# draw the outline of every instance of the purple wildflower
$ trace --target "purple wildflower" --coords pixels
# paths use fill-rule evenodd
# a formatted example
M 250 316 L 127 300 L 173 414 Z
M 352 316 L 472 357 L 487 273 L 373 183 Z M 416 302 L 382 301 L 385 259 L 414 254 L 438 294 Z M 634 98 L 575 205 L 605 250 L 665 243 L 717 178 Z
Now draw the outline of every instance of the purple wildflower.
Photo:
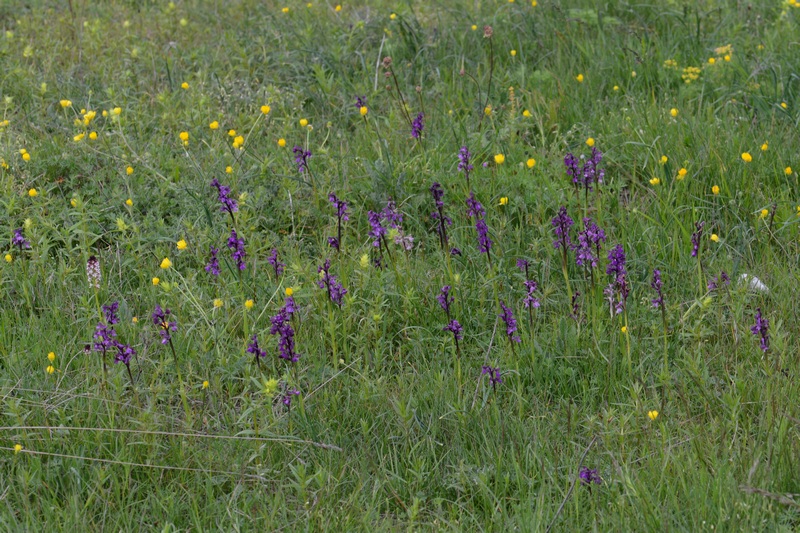
M 231 216 L 238 211 L 238 206 L 237 201 L 230 197 L 231 189 L 229 186 L 221 185 L 219 181 L 215 178 L 211 181 L 211 186 L 217 189 L 218 193 L 218 199 L 221 205 L 220 210 L 222 212 L 228 212 Z
M 447 285 L 442 287 L 440 294 L 436 298 L 442 308 L 446 313 L 449 318 L 450 316 L 450 306 L 454 301 L 454 296 L 450 295 L 451 286 Z
M 30 249 L 31 247 L 30 242 L 23 237 L 23 228 L 19 228 L 14 230 L 14 234 L 11 242 L 12 246 L 16 246 L 19 247 L 20 252 L 24 249 Z
M 232 258 L 236 261 L 238 269 L 241 271 L 245 270 L 246 266 L 245 261 L 246 254 L 245 247 L 245 242 L 243 238 L 239 238 L 235 229 L 231 229 L 231 235 L 227 242 L 227 246 L 232 252 Z
M 270 319 L 271 322 L 270 335 L 279 335 L 278 349 L 279 347 L 279 357 L 290 362 L 294 363 L 298 361 L 301 355 L 295 352 L 295 348 L 294 337 L 295 333 L 291 323 L 292 316 L 296 311 L 296 306 L 294 300 L 290 297 L 285 299 L 285 305 L 279 310 L 277 314 Z
M 720 285 L 724 284 L 725 285 L 730 285 L 730 279 L 728 275 L 725 271 L 721 271 L 719 278 L 716 276 L 711 279 L 708 284 L 707 287 L 709 291 L 713 291 L 718 289 Z
M 477 233 L 478 241 L 478 248 L 481 253 L 486 253 L 488 257 L 492 245 L 492 242 L 488 236 L 488 227 L 486 223 L 483 219 L 478 219 L 475 225 Z
M 492 367 L 488 365 L 484 365 L 480 374 L 489 376 L 490 383 L 494 389 L 497 384 L 502 384 L 503 382 L 501 373 L 499 367 Z
M 152 322 L 159 328 L 159 332 L 162 338 L 161 341 L 162 344 L 167 344 L 171 342 L 171 336 L 170 331 L 177 331 L 177 323 L 174 321 L 170 321 L 168 317 L 172 312 L 168 309 L 162 309 L 160 305 L 156 304 L 154 311 L 152 314 Z
M 93 335 L 94 342 L 92 348 L 96 351 L 104 353 L 116 344 L 117 333 L 113 328 L 101 322 L 97 324 L 95 332 Z
M 219 263 L 217 256 L 219 249 L 212 246 L 210 246 L 210 254 L 211 256 L 209 262 L 205 267 L 205 270 L 215 276 L 219 276 L 220 272 L 220 268 Z
M 572 246 L 576 251 L 576 264 L 579 266 L 584 266 L 588 268 L 596 268 L 599 255 L 601 251 L 602 245 L 606 240 L 606 236 L 603 230 L 588 217 L 583 219 L 584 229 L 583 231 L 578 232 L 578 242 Z
M 581 171 L 578 166 L 578 159 L 571 153 L 567 153 L 564 159 L 564 163 L 567 171 L 567 175 L 571 177 L 574 185 L 578 186 L 581 182 Z
M 659 269 L 655 269 L 653 272 L 653 277 L 651 282 L 651 286 L 656 293 L 656 298 L 651 301 L 653 306 L 657 308 L 663 308 L 664 304 L 663 292 L 662 291 L 663 283 L 661 277 L 661 273 Z
M 480 202 L 477 201 L 473 192 L 470 192 L 470 196 L 466 201 L 468 208 L 467 217 L 484 217 L 486 213 Z
M 528 260 L 521 258 L 517 259 L 517 260 L 517 267 L 525 273 L 525 280 L 523 283 L 526 289 L 527 293 L 523 301 L 523 306 L 527 309 L 529 309 L 529 316 L 530 314 L 530 309 L 540 307 L 540 300 L 533 295 L 538 288 L 538 285 L 536 281 L 529 279 L 529 268 L 530 264 Z
M 305 172 L 308 168 L 308 160 L 312 155 L 310 151 L 305 150 L 301 147 L 296 145 L 292 150 L 295 157 L 295 163 L 297 164 L 298 170 L 301 173 Z
M 276 278 L 280 277 L 284 270 L 286 265 L 278 260 L 278 253 L 277 249 L 273 249 L 270 255 L 267 259 L 268 263 L 273 266 Z
M 346 202 L 341 200 L 332 192 L 329 195 L 329 201 L 336 208 L 337 216 L 337 237 L 328 237 L 328 242 L 330 246 L 338 251 L 341 249 L 342 231 L 342 222 L 349 220 L 348 211 L 348 206 Z
M 246 352 L 253 354 L 256 361 L 260 367 L 260 358 L 264 358 L 267 354 L 265 350 L 260 349 L 258 342 L 257 335 L 255 334 L 251 337 L 251 341 L 248 345 Z
M 355 105 L 356 109 L 359 109 L 366 106 L 366 98 L 363 96 L 357 96 L 356 99 Z
M 373 211 L 368 211 L 368 218 L 371 228 L 369 235 L 374 238 L 373 243 L 373 247 L 380 247 L 382 238 L 387 234 L 387 229 L 383 227 L 380 214 Z
M 597 469 L 590 469 L 584 466 L 579 470 L 579 477 L 583 485 L 589 486 L 593 483 L 597 484 L 601 484 L 602 480 L 598 473 Z
M 420 112 L 416 117 L 412 123 L 412 129 L 411 134 L 414 139 L 419 139 L 423 130 L 424 126 L 424 113 Z
M 137 353 L 129 344 L 116 343 L 115 347 L 116 347 L 118 351 L 114 358 L 115 363 L 122 363 L 129 367 L 131 357 Z
M 626 278 L 626 270 L 625 266 L 626 260 L 624 249 L 622 245 L 617 245 L 609 251 L 608 257 L 609 263 L 605 273 L 614 277 L 613 281 L 607 287 L 604 292 L 610 304 L 614 309 L 614 314 L 619 314 L 624 311 L 627 298 L 630 292 L 630 288 Z M 616 304 L 613 303 L 616 295 Z
M 348 292 L 337 279 L 337 278 L 329 273 L 330 267 L 330 259 L 326 259 L 324 264 L 318 268 L 318 273 L 322 273 L 322 277 L 317 283 L 318 287 L 327 290 L 330 300 L 341 308 L 344 295 Z
M 102 310 L 105 320 L 107 324 L 112 325 L 119 323 L 119 318 L 117 314 L 119 307 L 119 301 L 115 301 L 110 304 L 102 306 Z
M 592 155 L 583 166 L 582 171 L 584 183 L 584 187 L 588 190 L 591 190 L 591 186 L 594 182 L 595 185 L 602 183 L 606 170 L 598 168 L 602 160 L 603 154 L 596 147 L 592 147 Z
M 552 219 L 551 223 L 554 229 L 555 234 L 557 238 L 554 241 L 554 246 L 556 249 L 561 248 L 565 252 L 571 245 L 571 241 L 569 235 L 569 228 L 574 225 L 574 222 L 568 214 L 565 206 L 561 206 L 557 215 Z
M 462 255 L 462 251 L 458 248 L 457 247 L 453 247 L 450 251 L 451 256 L 458 256 Z
M 459 152 L 458 156 L 459 162 L 458 167 L 458 171 L 463 172 L 465 176 L 467 182 L 469 185 L 469 174 L 474 168 L 470 161 L 471 155 L 467 147 L 468 146 L 462 146 Z
M 457 320 L 453 319 L 450 323 L 443 328 L 443 331 L 449 331 L 453 333 L 456 343 L 463 338 L 463 328 Z
M 506 325 L 506 333 L 509 341 L 518 343 L 522 342 L 519 336 L 515 334 L 517 330 L 517 322 L 511 309 L 505 305 L 501 299 L 500 304 L 503 312 L 499 315 Z
M 757 307 L 755 318 L 755 324 L 751 328 L 752 335 L 760 335 L 760 347 L 762 351 L 766 353 L 769 349 L 769 323 L 768 319 L 764 318 L 761 313 L 761 309 Z
M 387 206 L 383 209 L 381 213 L 381 217 L 388 222 L 389 226 L 394 229 L 401 229 L 400 225 L 403 220 L 403 216 L 401 212 L 397 211 L 395 202 L 391 199 L 387 202 Z
M 300 393 L 301 392 L 296 389 L 289 389 L 282 397 L 282 402 L 285 406 L 290 407 L 291 407 L 292 397 L 295 396 L 299 395 Z
M 697 257 L 700 250 L 701 243 L 701 239 L 705 222 L 703 221 L 699 221 L 695 223 L 696 231 L 692 233 L 691 239 L 693 247 L 691 255 L 693 257 Z

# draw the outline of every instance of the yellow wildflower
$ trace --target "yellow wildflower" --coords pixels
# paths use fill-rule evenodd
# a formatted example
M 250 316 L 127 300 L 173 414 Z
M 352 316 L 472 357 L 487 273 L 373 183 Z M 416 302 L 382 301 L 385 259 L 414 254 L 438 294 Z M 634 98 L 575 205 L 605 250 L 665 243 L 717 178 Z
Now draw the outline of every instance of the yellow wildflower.
M 752 155 L 747 152 L 745 152 L 741 154 L 741 158 L 744 162 L 749 163 L 752 161 Z
M 178 250 L 184 250 L 187 248 L 187 244 L 185 240 L 184 239 L 180 239 L 176 244 Z
M 579 83 L 583 83 L 584 79 L 584 75 L 582 74 L 578 74 L 575 78 Z
M 674 118 L 678 116 L 678 112 L 679 113 L 677 108 L 672 108 L 670 111 L 670 115 Z
M 213 304 L 214 308 L 219 308 L 223 306 L 224 304 L 223 300 L 219 298 L 217 298 L 213 300 Z
M 218 121 L 214 121 L 209 124 L 209 128 L 212 130 L 216 130 L 219 128 L 219 124 Z
M 715 195 L 719 195 L 720 191 L 720 187 L 718 185 L 714 185 L 713 187 L 712 185 L 712 193 Z
M 184 82 L 181 84 L 181 88 L 185 90 L 189 89 L 189 85 L 188 82 Z
M 132 175 L 134 171 L 133 167 L 129 166 L 126 169 L 126 174 L 128 175 Z
M 585 142 L 586 145 L 590 147 L 594 147 L 595 143 L 595 139 L 591 137 L 589 137 Z
M 684 168 L 680 168 L 682 169 L 679 169 L 678 174 L 676 179 L 679 181 L 682 181 L 686 176 L 688 171 Z
M 265 115 L 270 113 L 271 109 L 272 108 L 268 105 L 262 105 L 260 109 L 263 114 Z
M 497 165 L 500 165 L 504 163 L 505 159 L 505 158 L 504 154 L 500 153 L 499 153 L 494 156 L 494 160 Z
M 655 410 L 652 410 L 647 413 L 647 414 L 649 418 L 653 421 L 655 421 L 659 414 L 659 412 Z
M 527 167 L 529 168 L 533 168 L 536 164 L 536 160 L 533 158 L 529 158 L 526 163 Z
M 38 192 L 35 188 L 31 188 L 28 192 L 29 197 L 33 197 L 31 198 L 38 196 Z
M 170 268 L 173 264 L 169 258 L 164 258 L 160 264 L 160 268 L 165 270 Z
M 152 283 L 154 286 L 158 286 L 160 282 L 160 278 L 156 277 L 153 277 L 152 279 Z
M 254 301 L 251 299 L 247 299 L 244 304 L 245 308 L 248 310 L 252 309 L 254 305 Z

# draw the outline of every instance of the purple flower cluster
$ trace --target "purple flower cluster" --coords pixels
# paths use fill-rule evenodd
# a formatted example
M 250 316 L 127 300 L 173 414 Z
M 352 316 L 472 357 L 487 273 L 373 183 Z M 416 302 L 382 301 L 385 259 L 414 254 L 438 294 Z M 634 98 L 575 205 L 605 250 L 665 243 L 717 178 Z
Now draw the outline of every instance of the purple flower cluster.
M 160 334 L 162 338 L 161 341 L 162 344 L 167 344 L 171 342 L 171 336 L 170 331 L 177 331 L 177 322 L 168 320 L 171 313 L 170 309 L 162 309 L 160 305 L 156 304 L 154 311 L 152 314 L 152 321 L 159 329 Z
M 478 244 L 478 248 L 481 253 L 486 253 L 489 257 L 492 242 L 488 235 L 488 227 L 484 219 L 486 212 L 480 203 L 475 197 L 473 192 L 470 192 L 470 195 L 466 201 L 468 209 L 468 217 L 475 217 L 475 226 L 477 234 Z
M 510 342 L 520 343 L 521 341 L 520 337 L 516 333 L 517 329 L 518 329 L 516 320 L 511 309 L 505 305 L 505 304 L 501 299 L 500 304 L 502 312 L 499 316 L 504 322 L 506 326 L 506 334 Z
M 706 288 L 710 291 L 714 291 L 718 289 L 722 285 L 730 285 L 730 279 L 728 275 L 725 271 L 721 271 L 719 277 L 716 276 L 710 279 Z
M 591 190 L 593 184 L 598 185 L 604 181 L 605 169 L 600 169 L 599 166 L 602 161 L 603 154 L 595 147 L 593 147 L 591 156 L 582 166 L 578 165 L 580 160 L 570 153 L 565 156 L 564 162 L 568 176 L 572 178 L 573 184 L 577 187 L 584 187 L 587 191 Z
M 449 331 L 453 333 L 454 339 L 456 343 L 463 338 L 463 328 L 457 320 L 453 319 L 447 325 L 443 327 L 443 331 Z
M 270 256 L 267 258 L 267 262 L 272 265 L 275 273 L 276 279 L 281 276 L 284 271 L 285 267 L 285 263 L 280 262 L 278 258 L 278 253 L 277 249 L 272 249 Z
M 703 221 L 699 221 L 695 223 L 696 231 L 692 233 L 691 240 L 693 246 L 691 256 L 693 257 L 697 257 L 700 250 L 701 243 L 701 239 L 705 222 Z
M 663 284 L 661 276 L 661 273 L 659 269 L 654 269 L 653 273 L 653 277 L 651 283 L 651 287 L 656 293 L 656 298 L 651 300 L 653 306 L 657 308 L 663 308 L 664 304 L 663 291 L 662 293 Z
M 437 182 L 434 182 L 430 188 L 436 207 L 436 211 L 431 213 L 431 218 L 437 222 L 437 231 L 442 249 L 445 251 L 448 245 L 447 226 L 452 225 L 452 220 L 448 216 L 444 214 L 444 205 L 443 200 L 444 192 L 441 185 Z
M 414 139 L 419 139 L 421 135 L 424 128 L 424 113 L 420 112 L 412 122 L 412 129 L 411 134 Z
M 328 237 L 328 242 L 330 246 L 338 251 L 340 251 L 341 246 L 342 222 L 349 220 L 348 211 L 348 206 L 346 202 L 339 199 L 332 191 L 329 195 L 329 202 L 335 207 L 337 214 L 337 237 Z
M 220 249 L 210 246 L 210 259 L 208 263 L 205 267 L 206 272 L 208 272 L 215 276 L 220 276 L 220 270 L 219 261 L 217 255 Z
M 122 363 L 129 367 L 131 358 L 137 353 L 129 344 L 116 343 L 117 353 L 114 358 L 115 363 Z
M 551 223 L 554 229 L 556 239 L 553 243 L 556 249 L 561 248 L 565 251 L 571 247 L 571 242 L 569 234 L 569 230 L 574 224 L 573 219 L 567 214 L 567 210 L 565 206 L 560 206 L 558 213 L 552 220 Z
M 283 306 L 275 316 L 271 317 L 271 323 L 270 334 L 279 336 L 278 346 L 279 350 L 279 357 L 287 361 L 294 363 L 302 356 L 295 351 L 295 342 L 294 340 L 295 332 L 291 324 L 292 315 L 297 311 L 293 297 L 287 297 Z M 256 357 L 263 357 L 260 351 Z
M 517 267 L 525 273 L 525 280 L 523 283 L 526 289 L 527 293 L 523 301 L 523 306 L 527 309 L 536 308 L 540 307 L 540 300 L 534 295 L 538 287 L 538 283 L 530 278 L 529 270 L 530 262 L 521 258 L 517 260 Z
M 253 334 L 250 342 L 245 352 L 253 354 L 255 359 L 258 364 L 260 364 L 260 359 L 266 357 L 267 354 L 265 350 L 260 349 L 257 338 L 257 334 Z
M 113 326 L 119 322 L 118 311 L 119 303 L 116 301 L 110 304 L 102 306 L 103 321 L 98 322 L 93 337 L 93 349 L 98 352 L 102 352 L 103 356 L 103 363 L 105 369 L 105 356 L 108 351 L 116 348 L 115 363 L 122 363 L 126 365 L 130 375 L 130 358 L 137 353 L 129 344 L 122 344 L 117 339 L 117 334 Z
M 302 173 L 308 170 L 308 160 L 312 155 L 310 151 L 304 150 L 301 146 L 295 145 L 292 150 L 295 157 L 295 162 L 297 166 L 300 173 Z
M 298 396 L 301 392 L 296 389 L 292 388 L 287 390 L 285 394 L 283 395 L 281 400 L 284 405 L 291 408 L 292 396 Z
M 366 98 L 363 96 L 356 96 L 355 106 L 358 111 L 361 107 L 365 107 L 366 105 Z
M 211 181 L 211 186 L 217 189 L 218 193 L 218 199 L 221 205 L 220 210 L 222 212 L 228 212 L 231 216 L 238 211 L 238 206 L 237 201 L 230 197 L 231 189 L 229 186 L 221 185 L 219 181 L 215 178 Z
M 481 204 L 477 200 L 473 192 L 470 192 L 470 195 L 466 201 L 467 207 L 468 207 L 467 214 L 468 217 L 476 217 L 480 218 L 485 216 L 485 211 Z
M 105 320 L 107 324 L 112 325 L 119 323 L 119 317 L 117 314 L 119 307 L 119 302 L 114 300 L 111 304 L 102 306 L 102 312 Z
M 450 307 L 454 300 L 454 296 L 450 295 L 451 286 L 447 285 L 442 287 L 440 294 L 436 298 L 442 308 L 445 312 L 449 319 L 451 310 Z
M 317 282 L 318 288 L 326 289 L 330 300 L 341 308 L 344 295 L 348 292 L 337 279 L 337 277 L 329 273 L 331 261 L 327 258 L 322 266 L 318 267 L 318 273 L 322 274 L 321 279 Z
M 579 470 L 579 477 L 583 485 L 601 484 L 602 480 L 598 473 L 597 469 L 590 469 L 584 466 Z
M 589 217 L 583 219 L 584 229 L 583 231 L 578 232 L 578 243 L 572 246 L 576 253 L 576 264 L 579 266 L 584 266 L 588 268 L 596 268 L 598 259 L 601 252 L 602 245 L 606 240 L 606 236 L 603 230 L 596 225 Z
M 20 252 L 24 249 L 31 249 L 30 242 L 23 237 L 23 228 L 19 228 L 14 230 L 14 234 L 11 242 L 12 246 L 16 246 L 19 248 Z
M 608 257 L 609 263 L 606 270 L 607 274 L 613 276 L 613 279 L 604 292 L 609 301 L 610 305 L 613 309 L 613 314 L 619 314 L 624 311 L 627 298 L 630 292 L 630 288 L 626 278 L 626 256 L 622 245 L 617 245 L 609 251 Z M 613 302 L 616 295 L 616 303 Z
M 490 383 L 494 389 L 497 384 L 502 384 L 503 382 L 501 372 L 499 367 L 494 367 L 487 365 L 483 365 L 482 368 L 481 374 L 489 376 Z
M 383 227 L 380 213 L 372 211 L 368 211 L 368 219 L 371 229 L 369 235 L 374 238 L 373 243 L 373 247 L 380 247 L 382 241 L 387 233 L 387 229 Z
M 469 185 L 469 174 L 474 168 L 470 161 L 471 155 L 467 147 L 468 146 L 462 146 L 459 152 L 458 157 L 459 161 L 458 166 L 458 171 L 464 173 L 467 182 Z
M 227 246 L 232 252 L 232 258 L 236 263 L 239 270 L 242 271 L 246 268 L 245 260 L 246 256 L 245 246 L 245 242 L 243 238 L 238 237 L 235 229 L 231 229 L 231 234 L 227 242 Z
M 769 321 L 762 316 L 760 307 L 756 310 L 755 323 L 751 328 L 752 335 L 760 336 L 760 347 L 762 351 L 766 353 L 769 349 Z

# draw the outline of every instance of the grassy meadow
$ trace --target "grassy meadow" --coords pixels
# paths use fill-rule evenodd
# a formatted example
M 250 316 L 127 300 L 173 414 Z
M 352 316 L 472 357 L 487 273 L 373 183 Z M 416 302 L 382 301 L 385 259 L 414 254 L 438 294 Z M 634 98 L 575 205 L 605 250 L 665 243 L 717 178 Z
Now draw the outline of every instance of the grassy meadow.
M 335 2 L 216 0 L 6 0 L 0 4 L 0 369 L 0 531 L 626 531 L 793 531 L 800 528 L 800 364 L 797 344 L 800 218 L 800 3 L 794 0 L 531 1 Z

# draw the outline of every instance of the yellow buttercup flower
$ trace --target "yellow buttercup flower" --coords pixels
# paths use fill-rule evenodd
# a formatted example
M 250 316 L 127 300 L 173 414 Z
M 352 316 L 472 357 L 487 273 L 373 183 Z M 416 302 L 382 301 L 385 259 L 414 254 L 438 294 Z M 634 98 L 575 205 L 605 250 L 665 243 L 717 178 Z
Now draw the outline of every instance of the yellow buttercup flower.
M 288 14 L 290 10 L 289 7 L 284 7 L 280 10 L 285 14 Z
M 784 172 L 787 176 L 792 174 L 793 170 L 792 171 L 792 167 L 788 166 L 784 169 Z
M 29 153 L 26 152 L 22 154 L 22 159 L 27 162 L 30 161 L 31 157 Z
M 184 143 L 184 145 L 188 144 L 189 137 L 189 133 L 186 131 L 182 131 L 179 135 L 180 140 Z
M 126 199 L 125 204 L 130 207 L 133 206 L 133 203 L 131 198 L 127 198 L 129 199 Z
M 359 109 L 361 116 L 365 116 L 368 112 L 368 108 L 365 106 L 361 106 Z
M 225 172 L 228 174 L 229 174 L 233 173 L 233 168 L 230 166 L 226 166 Z
M 665 155 L 662 155 L 660 159 L 660 163 L 663 165 L 667 163 L 668 159 L 669 158 Z
M 164 258 L 160 264 L 160 268 L 165 270 L 170 268 L 173 264 L 169 258 Z
M 613 87 L 613 91 L 617 91 L 619 90 L 619 86 L 618 85 L 614 85 Z
M 649 418 L 653 421 L 655 421 L 657 418 L 659 414 L 659 412 L 655 410 L 652 410 L 647 413 L 647 414 Z
M 761 150 L 763 151 L 767 151 L 769 147 L 768 142 L 764 142 L 761 146 Z
M 760 212 L 760 218 L 763 219 L 767 218 L 768 214 L 769 216 L 769 211 L 766 209 L 762 209 Z
M 121 109 L 120 107 L 116 107 L 112 109 L 112 113 L 115 115 L 119 116 L 120 115 L 122 110 Z
M 282 148 L 286 146 L 286 140 L 282 138 L 280 138 L 279 140 L 278 138 L 277 144 Z
M 185 90 L 189 89 L 189 84 L 187 82 L 183 82 L 181 85 L 181 88 Z
M 627 334 L 628 330 L 627 326 L 623 326 L 621 327 L 621 331 L 623 334 Z
M 788 106 L 786 102 L 781 102 L 780 105 L 783 109 L 787 109 Z
M 536 164 L 536 160 L 533 158 L 529 158 L 526 163 L 527 167 L 529 168 L 533 168 Z
M 670 111 L 670 115 L 674 118 L 678 116 L 678 112 L 679 113 L 677 108 L 672 108 Z
M 187 244 L 185 240 L 184 239 L 180 239 L 182 240 L 177 241 L 176 245 L 178 250 L 184 250 L 187 248 Z
M 473 31 L 476 31 L 478 28 L 478 26 L 473 24 L 471 27 L 472 32 Z
M 683 178 L 685 178 L 688 171 L 684 168 L 682 168 L 678 171 L 678 175 L 677 180 L 679 181 L 683 181 Z
M 720 187 L 718 185 L 714 185 L 713 187 L 712 185 L 712 193 L 715 195 L 719 195 L 720 191 Z
M 85 133 L 81 133 L 76 135 L 73 137 L 74 142 L 79 142 L 83 140 L 85 136 Z
M 711 234 L 710 239 L 711 241 L 715 242 L 715 243 L 719 241 L 719 238 L 717 234 Z
M 654 177 L 650 179 L 649 182 L 652 186 L 656 186 L 660 184 L 660 178 L 656 177 Z
M 308 120 L 304 118 L 302 119 L 300 119 L 299 123 L 301 127 L 306 127 L 308 124 Z
M 7 263 L 11 263 L 13 261 L 13 257 L 10 253 L 6 253 L 8 254 L 5 254 L 4 258 Z M 798 213 L 800 216 L 800 207 L 798 207 Z
M 205 379 L 202 383 L 202 389 L 207 389 L 209 386 L 209 382 L 206 380 Z
M 244 305 L 247 310 L 248 310 L 252 309 L 254 305 L 254 301 L 251 299 L 249 299 L 245 301 Z
M 752 161 L 752 155 L 747 152 L 745 152 L 741 154 L 741 158 L 744 162 L 749 163 Z
M 715 64 L 716 60 L 716 59 L 712 57 L 708 59 L 708 63 L 711 65 Z
M 635 78 L 637 74 L 636 71 L 632 71 L 631 73 L 631 77 L 634 78 Z
M 336 5 L 335 7 L 335 11 L 338 12 L 340 12 L 342 10 L 342 6 L 340 5 Z
M 19 453 L 23 450 L 23 446 L 20 444 L 15 444 L 14 449 L 15 454 Z
M 582 74 L 578 74 L 575 78 L 579 83 L 583 83 L 584 79 L 584 75 Z
M 228 132 L 228 136 L 233 137 L 234 137 L 237 135 L 237 131 L 234 129 L 230 129 Z
M 287 297 L 291 297 L 293 295 L 294 291 L 292 287 L 286 287 L 285 290 L 285 294 Z
M 89 135 L 89 139 L 92 140 L 96 140 L 98 136 L 97 132 L 96 131 L 92 131 Z
M 28 192 L 29 197 L 33 197 L 31 198 L 38 196 L 38 192 L 35 188 L 31 188 Z
M 59 101 L 62 108 L 67 108 L 72 106 L 72 102 L 70 100 L 66 99 L 63 99 Z
M 492 111 L 492 107 L 491 105 L 487 105 L 484 109 L 484 114 L 487 116 L 491 115 Z
M 530 111 L 526 109 L 526 110 L 523 111 L 523 116 L 527 118 L 530 118 L 532 115 Z
M 56 355 L 53 351 L 49 352 L 47 356 L 48 359 L 51 363 L 55 360 L 56 356 Z
M 132 175 L 134 171 L 133 167 L 129 166 L 126 169 L 126 174 L 128 175 Z
M 494 160 L 497 165 L 499 165 L 503 164 L 505 160 L 505 156 L 501 153 L 499 153 L 494 156 Z
M 160 278 L 156 277 L 153 277 L 152 279 L 152 283 L 154 286 L 158 286 L 160 282 Z
M 214 121 L 209 124 L 209 128 L 212 130 L 216 130 L 219 128 L 219 124 L 218 121 Z
M 510 53 L 512 57 L 516 56 L 516 50 L 512 49 L 510 52 Z
M 391 13 L 389 18 L 392 20 L 395 20 L 397 16 L 395 13 Z
M 508 197 L 501 197 L 499 203 L 500 206 L 506 206 L 508 203 Z
M 53 374 L 55 371 L 55 369 L 53 365 L 49 365 L 48 367 L 47 365 L 46 372 L 49 374 Z
M 595 139 L 591 137 L 589 137 L 585 142 L 586 145 L 590 147 L 594 147 L 595 145 Z
M 223 300 L 219 298 L 217 298 L 213 300 L 213 304 L 214 308 L 219 308 L 223 306 L 224 304 Z

